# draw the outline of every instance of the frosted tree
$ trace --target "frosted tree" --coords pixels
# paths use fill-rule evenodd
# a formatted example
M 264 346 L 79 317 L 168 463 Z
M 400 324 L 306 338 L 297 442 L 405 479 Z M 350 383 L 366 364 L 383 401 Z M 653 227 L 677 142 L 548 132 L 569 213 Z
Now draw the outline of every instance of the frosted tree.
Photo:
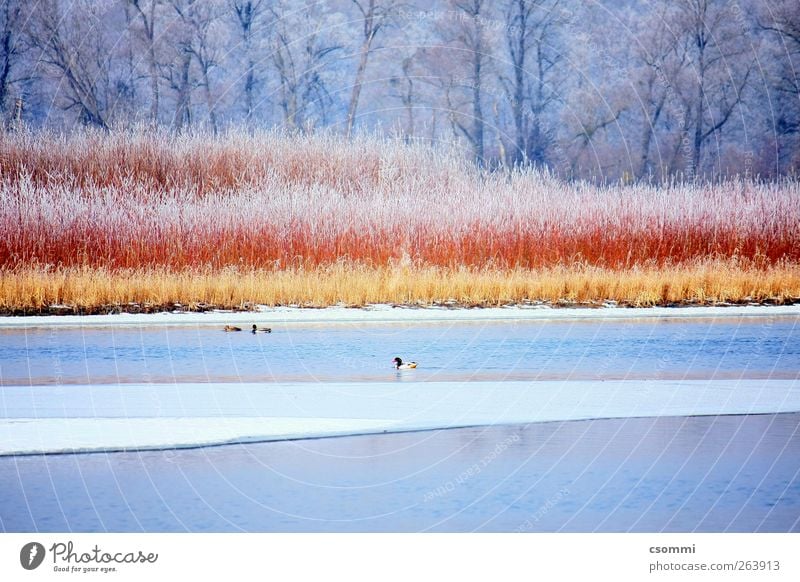
M 627 75 L 623 64 L 626 58 L 625 51 L 620 49 L 618 29 L 609 22 L 602 26 L 585 26 L 585 23 L 601 23 L 605 11 L 601 5 L 572 6 L 575 12 L 564 32 L 569 40 L 569 51 L 563 59 L 569 72 L 559 85 L 560 105 L 557 115 L 559 131 L 551 148 L 551 167 L 556 167 L 559 174 L 568 177 L 607 180 L 620 174 L 622 165 L 629 166 L 626 160 L 620 158 L 617 146 L 620 139 L 620 119 L 630 106 L 630 99 Z
M 402 132 L 407 138 L 416 136 L 418 111 L 421 107 L 422 101 L 422 96 L 419 88 L 421 71 L 417 70 L 416 63 L 420 60 L 413 54 L 403 56 L 400 60 L 399 71 L 389 78 L 389 97 L 399 100 L 403 109 Z
M 559 67 L 563 54 L 562 42 L 563 30 L 568 14 L 562 0 L 507 0 L 504 6 L 505 25 L 504 30 L 510 70 L 500 76 L 510 106 L 514 139 L 507 161 L 513 165 L 530 162 L 544 165 L 547 161 L 547 149 L 552 139 L 550 130 L 544 118 L 548 111 L 558 100 L 561 83 L 565 74 Z
M 263 61 L 265 57 L 269 32 L 269 13 L 267 0 L 230 0 L 229 5 L 230 11 L 239 43 L 244 71 L 240 78 L 242 100 L 245 123 L 252 123 L 258 107 L 258 103 L 261 99 L 260 92 L 263 87 Z
M 441 84 L 450 120 L 455 132 L 469 142 L 476 163 L 482 167 L 486 162 L 486 117 L 484 111 L 485 94 L 491 78 L 488 68 L 494 47 L 491 41 L 489 27 L 493 22 L 490 13 L 490 3 L 483 0 L 451 0 L 447 5 L 446 16 L 435 24 L 442 48 L 428 51 L 427 59 Z
M 407 6 L 398 8 L 391 27 L 387 28 L 380 49 L 374 51 L 374 68 L 387 83 L 368 85 L 366 95 L 372 108 L 381 108 L 382 117 L 388 118 L 393 128 L 407 139 L 424 136 L 432 140 L 437 140 L 438 120 L 445 106 L 443 95 L 444 77 L 449 78 L 445 70 L 448 63 L 452 64 L 451 56 L 436 47 L 442 44 L 434 25 L 434 19 L 426 17 L 424 12 L 414 10 Z M 434 53 L 445 60 L 444 66 L 436 66 Z
M 328 89 L 329 81 L 336 76 L 336 55 L 347 42 L 341 14 L 333 12 L 327 5 L 309 0 L 290 2 L 285 0 L 276 2 L 270 9 L 274 18 L 272 34 L 272 65 L 277 76 L 277 91 L 284 124 L 287 129 L 306 131 L 318 123 L 325 125 L 329 122 L 328 112 L 334 101 Z
M 720 133 L 731 120 L 734 113 L 742 101 L 749 78 L 754 66 L 754 60 L 742 38 L 742 30 L 729 2 L 722 0 L 679 0 L 674 2 L 676 13 L 671 25 L 688 56 L 685 72 L 676 83 L 681 85 L 681 91 L 691 115 L 687 129 L 687 133 L 691 143 L 691 163 L 686 172 L 688 178 L 694 177 L 700 171 L 704 144 L 712 137 L 719 139 Z
M 571 107 L 581 126 L 576 133 L 576 142 L 582 151 L 581 158 L 574 167 L 580 167 L 583 177 L 590 165 L 594 167 L 594 172 L 605 180 L 619 180 L 626 182 L 636 179 L 658 180 L 665 179 L 673 166 L 682 169 L 688 165 L 681 149 L 686 143 L 685 137 L 690 112 L 680 92 L 685 85 L 675 86 L 688 62 L 688 53 L 673 31 L 674 14 L 669 3 L 655 1 L 644 10 L 639 6 L 617 9 L 611 19 L 601 28 L 580 30 L 577 44 L 582 45 L 580 73 L 583 84 L 592 96 L 581 101 L 580 94 L 573 91 Z M 608 8 L 598 6 L 582 16 L 594 22 L 601 21 Z
M 774 89 L 771 100 L 775 105 L 775 118 L 770 125 L 778 148 L 777 171 L 796 172 L 800 166 L 800 4 L 794 0 L 778 0 L 772 4 L 761 6 L 759 17 L 759 25 L 768 35 L 771 42 L 767 49 L 772 65 L 772 85 Z
M 36 51 L 35 57 L 46 74 L 53 75 L 58 84 L 57 101 L 65 111 L 74 111 L 84 124 L 108 128 L 113 120 L 120 85 L 114 61 L 115 53 L 112 38 L 120 25 L 120 18 L 114 6 L 89 0 L 73 0 L 63 3 L 57 0 L 44 0 L 36 4 L 29 23 L 29 39 Z
M 358 62 L 347 113 L 346 128 L 347 136 L 351 135 L 357 111 L 358 105 L 368 61 L 376 38 L 382 30 L 387 27 L 396 9 L 396 3 L 392 0 L 350 0 L 357 10 L 358 15 L 357 22 L 361 23 L 360 47 L 358 51 Z
M 183 29 L 181 33 L 181 74 L 191 75 L 191 64 L 195 65 L 196 73 L 191 80 L 186 79 L 188 90 L 201 89 L 209 126 L 215 134 L 218 129 L 215 98 L 212 83 L 212 71 L 220 65 L 220 46 L 218 42 L 222 32 L 220 28 L 221 8 L 218 2 L 207 0 L 170 0 L 173 8 L 178 16 Z
M 629 14 L 625 22 L 626 31 L 637 31 L 636 41 L 631 43 L 630 61 L 623 64 L 633 80 L 633 92 L 630 109 L 636 114 L 635 119 L 626 121 L 632 132 L 638 126 L 639 138 L 631 138 L 631 148 L 639 148 L 633 152 L 632 171 L 637 179 L 652 178 L 660 180 L 665 178 L 670 166 L 674 166 L 682 142 L 679 135 L 673 138 L 674 145 L 669 149 L 666 138 L 672 127 L 676 127 L 680 133 L 685 129 L 690 110 L 680 98 L 676 88 L 673 84 L 687 64 L 688 54 L 675 36 L 670 24 L 670 6 L 668 3 L 653 4 L 645 14 Z
M 23 9 L 23 3 L 19 0 L 5 0 L 0 8 L 0 111 L 4 116 L 13 115 L 17 106 L 13 102 L 12 88 L 24 79 L 17 76 L 17 72 L 20 67 L 21 56 L 24 51 L 24 41 L 20 33 L 27 14 Z M 22 113 L 18 109 L 17 113 Z
M 156 124 L 159 118 L 160 98 L 159 73 L 159 62 L 157 56 L 157 48 L 160 41 L 159 19 L 161 18 L 163 0 L 126 0 L 129 6 L 134 12 L 134 20 L 139 25 L 135 27 L 146 53 L 148 69 L 147 75 L 150 85 L 150 122 Z

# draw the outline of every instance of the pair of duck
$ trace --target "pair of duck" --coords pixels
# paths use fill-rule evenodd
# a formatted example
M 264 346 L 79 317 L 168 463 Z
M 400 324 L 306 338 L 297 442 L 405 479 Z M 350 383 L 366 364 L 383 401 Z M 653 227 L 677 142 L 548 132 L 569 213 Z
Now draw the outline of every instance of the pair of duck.
M 258 326 L 254 324 L 252 327 L 251 333 L 271 333 L 271 328 L 258 328 Z M 235 326 L 229 325 L 225 325 L 222 331 L 229 332 L 233 332 L 242 331 L 242 328 Z

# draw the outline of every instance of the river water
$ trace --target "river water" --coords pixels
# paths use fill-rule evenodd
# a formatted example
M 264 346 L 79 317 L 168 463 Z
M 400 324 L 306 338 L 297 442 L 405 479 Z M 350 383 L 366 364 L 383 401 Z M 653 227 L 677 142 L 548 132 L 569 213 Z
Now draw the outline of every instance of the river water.
M 0 457 L 0 530 L 14 531 L 800 531 L 800 413 L 647 417 L 545 422 L 205 447 L 196 449 Z M 32 327 L 0 330 L 0 379 L 3 391 L 22 402 L 23 386 L 35 391 L 34 408 L 53 398 L 66 403 L 71 389 L 83 394 L 147 386 L 234 383 L 277 390 L 285 383 L 315 383 L 315 391 L 342 382 L 376 387 L 376 398 L 392 398 L 387 382 L 407 382 L 458 391 L 459 382 L 515 383 L 579 382 L 643 381 L 652 392 L 663 382 L 712 380 L 736 386 L 786 386 L 795 391 L 800 378 L 800 316 L 603 320 L 275 325 L 271 334 L 225 333 L 217 326 Z M 419 361 L 419 369 L 398 374 L 390 363 L 394 355 Z M 5 422 L 13 423 L 14 402 L 1 398 Z M 93 402 L 72 404 L 91 410 Z
M 800 317 L 716 317 L 718 318 L 548 321 L 297 325 L 275 326 L 272 334 L 224 333 L 221 328 L 198 325 L 0 329 L 0 379 L 4 385 L 218 382 L 330 382 L 334 381 L 369 382 L 397 379 L 391 360 L 396 356 L 419 362 L 413 381 L 615 379 L 731 379 L 753 378 L 796 379 L 800 373 Z

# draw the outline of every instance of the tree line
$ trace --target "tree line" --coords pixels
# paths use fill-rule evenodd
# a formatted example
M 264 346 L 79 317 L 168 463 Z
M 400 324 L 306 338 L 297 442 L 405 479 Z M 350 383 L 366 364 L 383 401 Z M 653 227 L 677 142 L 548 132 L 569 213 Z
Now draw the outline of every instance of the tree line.
M 178 133 L 199 130 L 215 133 L 231 128 L 283 128 L 291 132 L 333 131 L 347 138 L 360 132 L 382 132 L 406 140 L 455 143 L 485 168 L 536 166 L 566 178 L 624 182 L 726 177 L 741 174 L 768 179 L 795 174 L 800 166 L 800 2 L 793 0 L 408 0 L 3 0 L 0 9 L 0 108 L 6 129 L 47 127 L 68 131 L 83 125 L 106 129 L 156 125 Z

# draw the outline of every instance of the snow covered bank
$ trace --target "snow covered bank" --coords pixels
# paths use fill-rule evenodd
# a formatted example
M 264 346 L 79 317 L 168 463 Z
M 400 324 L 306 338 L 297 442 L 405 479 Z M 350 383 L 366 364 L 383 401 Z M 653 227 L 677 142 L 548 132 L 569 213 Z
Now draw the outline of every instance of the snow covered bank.
M 216 311 L 200 313 L 176 312 L 149 314 L 126 314 L 76 316 L 70 315 L 62 316 L 0 317 L 0 328 L 75 326 L 168 325 L 210 325 L 266 323 L 294 325 L 310 324 L 416 322 L 543 320 L 579 319 L 584 320 L 607 320 L 649 318 L 707 318 L 753 316 L 800 316 L 800 305 L 774 306 L 757 305 L 741 306 L 625 308 L 608 306 L 600 308 L 556 308 L 546 305 L 488 308 L 452 308 L 438 307 L 416 308 L 375 305 L 365 308 L 332 307 L 323 309 L 281 308 L 264 307 L 252 312 L 232 312 Z
M 148 384 L 64 386 L 6 386 L 0 393 L 0 454 L 177 448 L 216 444 L 472 426 L 609 418 L 775 413 L 800 411 L 800 380 L 753 380 L 731 381 L 709 380 L 705 381 L 635 381 L 463 382 L 415 382 L 288 384 Z

